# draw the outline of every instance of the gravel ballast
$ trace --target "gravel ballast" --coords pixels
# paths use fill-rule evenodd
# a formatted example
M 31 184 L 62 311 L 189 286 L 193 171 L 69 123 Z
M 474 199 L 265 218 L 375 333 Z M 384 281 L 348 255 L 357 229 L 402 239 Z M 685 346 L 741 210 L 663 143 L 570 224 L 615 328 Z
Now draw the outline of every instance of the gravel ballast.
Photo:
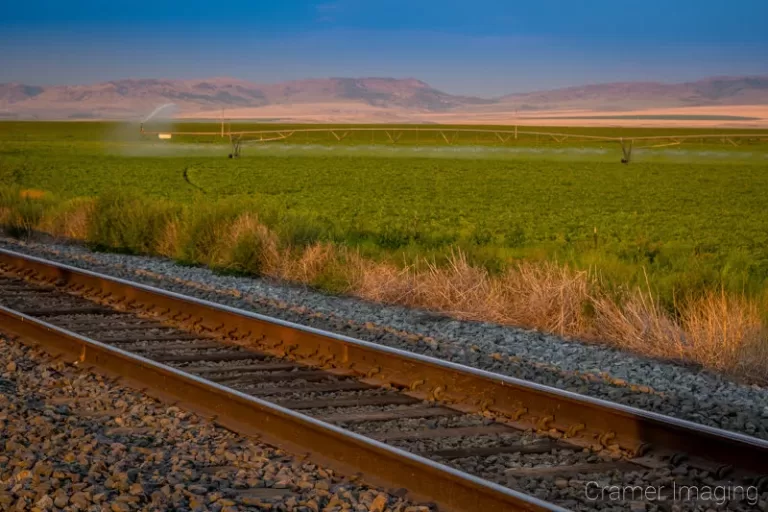
M 100 376 L 53 358 L 38 350 L 0 336 L 0 510 L 47 510 L 127 512 L 133 510 L 162 510 L 230 512 L 248 510 L 427 512 L 431 509 L 369 486 L 346 481 L 327 469 L 212 424 L 205 419 L 176 407 L 171 407 Z
M 3 238 L 0 242 L 1 247 L 188 295 L 381 344 L 452 361 L 470 366 L 712 426 L 768 439 L 768 390 L 755 385 L 744 385 L 705 370 L 641 357 L 605 346 L 564 339 L 534 331 L 486 323 L 454 320 L 420 310 L 376 304 L 349 297 L 330 296 L 304 287 L 284 284 L 265 279 L 217 275 L 207 268 L 181 266 L 167 259 L 106 253 L 94 253 L 79 245 L 34 242 Z

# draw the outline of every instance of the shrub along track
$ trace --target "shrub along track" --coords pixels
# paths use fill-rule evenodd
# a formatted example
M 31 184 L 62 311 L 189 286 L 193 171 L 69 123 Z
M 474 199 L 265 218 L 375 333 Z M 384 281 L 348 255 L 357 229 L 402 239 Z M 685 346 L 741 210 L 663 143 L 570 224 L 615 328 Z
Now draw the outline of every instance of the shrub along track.
M 586 493 L 585 482 L 595 480 L 621 485 L 641 483 L 658 488 L 674 475 L 676 485 L 763 487 L 768 481 L 768 442 L 606 402 L 289 323 L 7 251 L 0 251 L 0 329 L 126 379 L 128 383 L 216 418 L 218 423 L 297 453 L 305 453 L 348 474 L 359 472 L 372 483 L 408 489 L 414 499 L 430 499 L 446 510 L 550 510 L 562 506 L 585 509 L 618 504 L 593 500 L 596 492 Z M 734 508 L 749 507 L 745 495 L 735 497 Z

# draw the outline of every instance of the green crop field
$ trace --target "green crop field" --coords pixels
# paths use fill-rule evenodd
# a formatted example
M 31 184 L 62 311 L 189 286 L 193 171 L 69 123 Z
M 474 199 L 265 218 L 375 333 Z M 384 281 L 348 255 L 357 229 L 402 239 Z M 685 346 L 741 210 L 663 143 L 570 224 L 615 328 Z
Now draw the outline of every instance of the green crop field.
M 495 271 L 516 258 L 551 259 L 598 271 L 611 285 L 640 284 L 647 282 L 670 302 L 679 293 L 719 287 L 763 296 L 768 288 L 768 143 L 745 143 L 737 147 L 721 141 L 635 150 L 633 164 L 621 165 L 618 145 L 602 142 L 558 144 L 530 136 L 504 145 L 489 138 L 464 138 L 453 147 L 410 134 L 394 145 L 362 135 L 334 144 L 327 135 L 309 135 L 284 143 L 246 144 L 241 160 L 227 160 L 228 145 L 202 138 L 167 141 L 139 137 L 137 127 L 95 122 L 71 123 L 0 123 L 0 180 L 4 185 L 44 190 L 63 198 L 120 192 L 180 202 L 231 200 L 257 211 L 271 227 L 298 240 L 325 240 L 356 247 L 369 257 L 408 262 L 423 255 L 439 261 L 455 247 L 461 247 L 473 261 Z M 540 128 L 551 131 L 618 136 L 698 133 L 693 129 Z M 201 129 L 216 130 L 218 125 L 209 123 Z M 183 129 L 200 129 L 188 123 Z M 288 126 L 262 125 L 268 129 Z

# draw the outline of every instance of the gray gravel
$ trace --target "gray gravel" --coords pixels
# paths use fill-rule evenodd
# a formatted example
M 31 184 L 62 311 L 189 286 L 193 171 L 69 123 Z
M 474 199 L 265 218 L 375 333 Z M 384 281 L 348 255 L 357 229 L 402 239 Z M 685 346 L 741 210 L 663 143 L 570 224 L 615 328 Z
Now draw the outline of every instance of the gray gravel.
M 494 435 L 470 436 L 452 437 L 432 439 L 400 440 L 389 441 L 388 444 L 409 451 L 417 453 L 433 452 L 440 450 L 481 448 L 495 446 L 505 446 L 523 442 L 530 442 L 534 440 L 542 439 L 531 433 L 525 432 L 512 431 L 509 433 Z
M 489 424 L 491 422 L 479 416 L 473 415 L 459 415 L 455 416 L 428 418 L 406 418 L 394 420 L 375 422 L 355 423 L 344 425 L 345 428 L 363 435 L 369 435 L 380 434 L 390 432 L 406 432 L 429 429 L 463 427 L 480 426 Z
M 412 504 L 400 497 L 360 484 L 342 480 L 333 472 L 217 426 L 204 419 L 175 407 L 168 407 L 133 390 L 116 385 L 105 379 L 0 337 L 0 510 L 48 510 L 125 512 L 135 510 L 162 510 L 231 512 L 243 510 L 350 511 L 429 512 L 429 507 Z
M 675 469 L 665 468 L 643 471 L 625 472 L 614 470 L 581 473 L 577 477 L 565 475 L 545 478 L 511 476 L 516 469 L 508 470 L 507 484 L 538 497 L 545 496 L 563 506 L 573 510 L 654 511 L 690 511 L 743 510 L 768 510 L 768 493 L 759 494 L 753 489 L 748 494 L 726 481 L 718 481 L 710 475 L 683 466 Z M 474 461 L 466 459 L 454 465 L 460 469 L 473 469 L 481 473 L 487 471 L 490 479 L 499 473 L 494 469 L 498 465 L 512 465 L 516 463 L 509 455 L 494 461 Z M 563 451 L 542 456 L 540 462 L 547 466 L 557 462 L 578 463 L 582 462 L 599 463 L 603 460 L 583 453 Z M 700 499 L 694 500 L 680 487 L 700 489 Z M 651 499 L 643 499 L 643 493 L 649 488 L 657 490 Z M 707 496 L 701 489 L 723 489 Z M 618 492 L 615 497 L 611 497 L 611 492 Z
M 180 266 L 166 259 L 91 252 L 82 246 L 20 241 L 0 238 L 0 246 L 177 292 L 394 347 L 445 359 L 475 367 L 709 425 L 768 439 L 768 393 L 764 387 L 744 385 L 700 369 L 640 357 L 604 346 L 564 339 L 534 331 L 483 323 L 453 320 L 423 311 L 375 304 L 353 298 L 329 296 L 307 288 L 276 283 L 270 280 L 217 275 L 206 268 Z

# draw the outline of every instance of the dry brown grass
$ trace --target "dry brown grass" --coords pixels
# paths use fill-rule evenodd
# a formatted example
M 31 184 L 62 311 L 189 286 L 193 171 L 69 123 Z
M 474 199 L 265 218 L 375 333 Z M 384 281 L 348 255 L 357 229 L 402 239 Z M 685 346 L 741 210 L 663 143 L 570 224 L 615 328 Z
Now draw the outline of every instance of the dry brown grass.
M 687 353 L 692 354 L 697 362 L 707 367 L 739 374 L 745 374 L 765 380 L 768 369 L 768 328 L 763 322 L 758 304 L 742 296 L 732 296 L 722 292 L 709 292 L 703 297 L 691 302 L 682 315 L 681 343 Z
M 499 275 L 491 275 L 484 269 L 470 264 L 462 252 L 454 252 L 445 266 L 427 262 L 405 267 L 365 259 L 356 252 L 327 243 L 319 243 L 300 249 L 281 245 L 277 235 L 260 222 L 256 214 L 244 213 L 231 220 L 214 224 L 210 238 L 212 246 L 201 263 L 321 287 L 331 291 L 348 293 L 371 301 L 428 309 L 458 318 L 519 326 L 606 343 L 644 355 L 692 362 L 714 370 L 763 382 L 768 369 L 768 327 L 762 314 L 765 309 L 758 300 L 717 291 L 686 300 L 673 315 L 658 303 L 649 287 L 609 295 L 593 273 L 575 270 L 552 262 L 518 262 Z M 32 228 L 60 237 L 88 242 L 90 224 L 96 214 L 96 201 L 91 199 L 74 199 L 49 208 Z M 150 247 L 159 255 L 179 258 L 184 243 L 195 236 L 186 217 L 182 215 L 170 220 Z M 0 209 L 0 223 L 19 223 L 19 213 L 9 206 Z
M 292 258 L 286 258 L 277 277 L 296 282 L 306 284 L 311 284 L 315 282 L 320 274 L 331 264 L 333 259 L 338 257 L 336 248 L 330 244 L 322 243 L 316 243 L 307 247 Z
M 603 296 L 595 301 L 596 317 L 596 337 L 642 354 L 691 362 L 716 370 L 752 379 L 763 380 L 768 369 L 768 330 L 761 316 L 758 305 L 744 297 L 730 295 L 723 292 L 708 292 L 704 296 L 687 300 L 679 318 L 675 318 L 655 303 L 651 293 L 635 290 L 619 304 Z
M 250 213 L 245 213 L 235 218 L 230 224 L 221 225 L 222 234 L 216 256 L 211 263 L 214 265 L 259 274 L 273 275 L 278 272 L 284 262 L 279 247 L 277 236 L 259 221 L 257 215 Z
M 356 282 L 353 293 L 360 297 L 371 301 L 394 304 L 410 305 L 414 289 L 416 285 L 413 279 L 413 268 L 399 268 L 393 264 L 372 262 L 361 258 L 355 259 L 356 273 L 359 278 Z
M 588 272 L 575 270 L 549 262 L 542 263 L 522 262 L 506 272 L 499 278 L 497 286 L 504 305 L 504 322 L 514 324 L 533 327 L 562 335 L 584 335 L 591 329 L 591 319 L 588 314 L 592 291 L 597 285 L 596 280 Z
M 636 352 L 658 357 L 686 359 L 684 347 L 680 345 L 680 325 L 665 311 L 658 304 L 649 293 L 639 290 L 634 290 L 619 301 L 604 295 L 598 295 L 593 298 L 595 313 L 593 338 L 604 339 Z
M 170 220 L 166 225 L 164 230 L 160 237 L 156 242 L 155 249 L 158 255 L 164 256 L 169 258 L 173 258 L 178 256 L 180 248 L 182 229 L 181 220 L 177 218 Z
M 491 276 L 483 269 L 471 266 L 461 253 L 455 253 L 446 267 L 428 265 L 424 272 L 412 267 L 402 269 L 390 264 L 358 263 L 362 275 L 352 293 L 368 300 L 428 309 L 461 318 L 534 328 L 542 331 L 607 343 L 639 354 L 700 364 L 705 367 L 754 380 L 763 380 L 768 368 L 768 331 L 755 301 L 722 293 L 713 292 L 687 301 L 680 318 L 676 318 L 658 304 L 651 292 L 637 289 L 618 297 L 604 293 L 596 276 L 550 263 L 522 262 L 498 276 Z
M 94 213 L 95 209 L 95 200 L 88 198 L 77 198 L 65 202 L 58 206 L 52 210 L 45 213 L 36 229 L 54 236 L 66 238 L 74 240 L 83 241 L 87 240 L 91 217 Z
M 522 262 L 499 276 L 492 276 L 484 269 L 471 266 L 462 252 L 454 252 L 447 266 L 441 267 L 427 263 L 425 271 L 412 267 L 401 269 L 389 264 L 364 264 L 359 287 L 355 290 L 358 295 L 369 300 L 432 309 L 460 318 L 532 327 L 560 334 L 581 334 L 587 331 L 588 322 L 584 312 L 589 297 L 590 279 L 586 272 L 576 272 L 553 263 L 537 264 Z

